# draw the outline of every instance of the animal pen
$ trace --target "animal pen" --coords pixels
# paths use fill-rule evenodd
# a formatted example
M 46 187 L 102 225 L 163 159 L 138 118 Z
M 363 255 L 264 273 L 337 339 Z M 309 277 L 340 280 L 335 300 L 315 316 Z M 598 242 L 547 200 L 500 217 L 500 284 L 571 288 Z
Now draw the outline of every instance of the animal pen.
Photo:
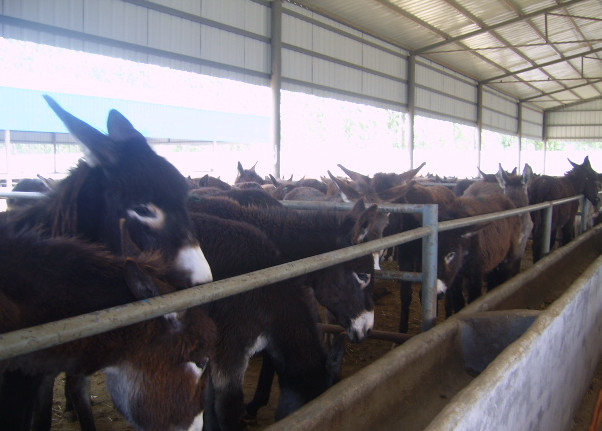
M 369 242 L 131 304 L 0 335 L 0 360 L 113 329 L 287 279 L 420 238 L 427 238 L 423 243 L 424 273 L 383 275 L 423 282 L 423 332 L 338 384 L 291 415 L 270 426 L 269 430 L 378 429 L 438 430 L 457 429 L 492 429 L 503 424 L 504 429 L 531 429 L 566 430 L 602 354 L 602 345 L 587 340 L 598 340 L 602 331 L 602 257 L 602 226 L 595 227 L 567 245 L 553 252 L 532 267 L 470 304 L 458 314 L 435 326 L 437 233 L 443 231 L 545 208 L 550 215 L 552 206 L 583 198 L 577 196 L 503 212 L 438 223 L 436 205 L 388 205 L 380 207 L 381 211 L 417 212 L 423 215 L 423 227 Z M 576 274 L 557 287 L 554 278 L 558 269 Z M 295 208 L 316 208 L 316 203 L 286 202 Z M 347 204 L 320 203 L 319 205 L 347 209 Z M 544 302 L 550 305 L 544 309 L 534 309 Z M 386 339 L 387 334 L 375 334 Z

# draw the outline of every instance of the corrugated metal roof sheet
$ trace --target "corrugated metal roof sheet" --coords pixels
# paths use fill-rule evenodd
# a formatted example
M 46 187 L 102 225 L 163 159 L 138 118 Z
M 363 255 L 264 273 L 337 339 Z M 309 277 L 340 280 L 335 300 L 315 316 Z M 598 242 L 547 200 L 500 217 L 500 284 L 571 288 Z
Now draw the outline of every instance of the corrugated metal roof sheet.
M 413 53 L 424 56 L 520 100 L 532 103 L 544 110 L 602 97 L 602 2 L 598 0 L 568 0 L 561 2 L 549 0 L 513 0 L 490 2 L 477 0 L 295 0 L 295 3 L 395 44 Z

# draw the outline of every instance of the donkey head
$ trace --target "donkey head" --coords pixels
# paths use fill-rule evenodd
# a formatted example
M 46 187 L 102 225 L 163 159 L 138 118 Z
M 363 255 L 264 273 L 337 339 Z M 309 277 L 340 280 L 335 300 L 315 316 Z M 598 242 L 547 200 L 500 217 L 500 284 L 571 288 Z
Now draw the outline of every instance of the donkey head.
M 591 166 L 588 155 L 586 156 L 582 165 L 580 165 L 575 163 L 570 160 L 569 161 L 573 168 L 571 172 L 583 182 L 583 188 L 577 192 L 583 193 L 588 200 L 597 208 L 599 201 L 598 193 L 600 184 L 600 176 Z
M 107 122 L 108 135 L 104 134 L 67 112 L 50 97 L 44 96 L 49 105 L 83 147 L 86 158 L 58 188 L 56 196 L 67 195 L 59 204 L 55 198 L 54 206 L 66 206 L 66 201 L 75 201 L 75 209 L 57 208 L 57 212 L 63 214 L 70 213 L 76 220 L 76 227 L 70 227 L 71 232 L 60 232 L 79 235 L 91 240 L 104 242 L 114 253 L 121 253 L 119 220 L 125 217 L 132 240 L 144 251 L 160 250 L 165 258 L 188 273 L 190 285 L 204 283 L 212 280 L 211 271 L 194 235 L 186 207 L 188 188 L 186 180 L 169 162 L 155 153 L 144 138 L 123 115 L 115 110 L 110 111 Z M 72 188 L 70 192 L 64 190 L 69 184 Z M 72 185 L 79 181 L 77 188 Z
M 374 305 L 372 292 L 374 283 L 374 265 L 372 257 L 368 255 L 319 271 L 313 275 L 314 279 L 312 283 L 317 300 L 331 312 L 339 323 L 346 327 L 350 340 L 356 342 L 363 340 L 373 328 L 374 320 Z M 338 245 L 344 247 L 362 243 L 382 237 L 382 233 L 388 222 L 388 214 L 379 213 L 375 204 L 367 208 L 361 199 L 355 204 L 353 209 L 345 215 L 342 225 L 342 236 Z
M 142 346 L 117 365 L 105 368 L 107 388 L 116 407 L 138 430 L 176 430 L 199 431 L 203 429 L 204 392 L 208 379 L 208 373 L 204 373 L 213 355 L 213 347 L 217 338 L 215 325 L 198 306 L 186 311 L 182 324 L 177 332 L 169 331 L 167 335 L 157 336 L 149 346 Z
M 238 172 L 237 176 L 235 180 L 235 184 L 239 184 L 247 182 L 256 183 L 262 185 L 267 182 L 257 173 L 255 168 L 257 163 L 249 169 L 244 169 L 241 163 L 238 161 L 237 168 Z

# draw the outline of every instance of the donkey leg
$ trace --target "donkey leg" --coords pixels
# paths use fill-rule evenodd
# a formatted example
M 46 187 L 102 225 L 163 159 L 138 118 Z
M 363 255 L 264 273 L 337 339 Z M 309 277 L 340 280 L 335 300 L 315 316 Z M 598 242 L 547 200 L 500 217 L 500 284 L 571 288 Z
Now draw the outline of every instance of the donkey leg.
M 268 404 L 275 373 L 274 367 L 268 355 L 262 353 L 262 366 L 258 380 L 258 384 L 253 398 L 246 406 L 246 412 L 249 417 L 255 418 L 259 409 L 260 408 Z
M 565 225 L 563 225 L 561 229 L 562 239 L 561 245 L 565 245 L 572 241 L 575 237 L 574 225 L 575 223 L 575 218 L 573 217 L 572 219 L 568 221 Z
M 36 398 L 33 413 L 32 431 L 48 431 L 51 429 L 53 393 L 55 379 L 55 375 L 49 375 L 42 378 Z
M 409 328 L 409 316 L 413 293 L 412 283 L 407 281 L 400 281 L 400 297 L 401 307 L 399 327 L 399 332 L 403 333 L 407 333 Z M 418 262 L 414 264 L 411 256 L 405 248 L 396 247 L 398 260 L 398 266 L 401 271 L 411 271 L 420 266 Z M 409 247 L 414 244 L 405 246 Z
M 322 393 L 335 382 L 336 376 L 329 375 L 337 369 L 334 357 L 330 360 L 325 353 L 315 330 L 315 326 L 311 327 L 296 327 L 296 336 L 280 340 L 277 348 L 269 351 L 272 356 L 273 363 L 278 375 L 280 389 L 281 393 L 276 413 L 276 420 L 282 419 Z M 340 352 L 336 348 L 333 353 Z
M 75 375 L 66 374 L 65 392 L 66 396 L 71 402 L 75 413 L 80 424 L 81 431 L 96 431 L 94 420 L 91 407 L 90 388 L 90 380 L 89 376 Z
M 207 412 L 209 416 L 214 413 L 214 417 L 205 418 L 205 422 L 204 431 L 241 431 L 247 428 L 244 418 L 245 414 L 243 391 L 243 379 L 246 366 L 233 367 L 230 369 L 217 368 L 215 363 L 211 369 L 212 399 L 212 406 L 208 406 Z M 211 407 L 213 411 L 209 410 Z
M 14 431 L 29 431 L 32 421 L 32 415 L 37 393 L 44 378 L 44 375 L 26 375 L 18 371 L 6 371 L 3 376 L 2 386 L 0 389 L 0 424 L 3 429 Z

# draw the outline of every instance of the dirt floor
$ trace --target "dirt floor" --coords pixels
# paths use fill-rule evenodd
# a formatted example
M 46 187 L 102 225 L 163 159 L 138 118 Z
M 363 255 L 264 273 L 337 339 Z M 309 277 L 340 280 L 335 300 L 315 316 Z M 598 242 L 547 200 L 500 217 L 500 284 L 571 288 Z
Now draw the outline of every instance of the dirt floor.
M 125 421 L 121 415 L 113 409 L 111 400 L 105 392 L 103 373 L 98 373 L 93 377 L 92 398 L 97 427 L 97 431 L 134 431 L 135 429 Z M 376 285 L 376 291 L 382 295 L 377 302 L 375 313 L 375 330 L 396 331 L 399 321 L 400 300 L 398 282 L 379 280 Z M 343 369 L 343 378 L 351 375 L 388 352 L 395 346 L 390 342 L 369 339 L 359 344 L 347 343 Z M 575 417 L 575 423 L 571 431 L 588 431 L 597 397 L 602 388 L 602 360 L 585 396 L 581 408 Z M 52 429 L 56 431 L 80 431 L 77 423 L 64 413 L 63 380 L 62 376 L 56 379 L 53 424 Z M 260 431 L 272 423 L 277 402 L 278 389 L 275 381 L 269 405 L 260 410 L 255 421 L 249 422 L 249 430 Z M 259 358 L 253 358 L 245 379 L 245 396 L 248 401 L 252 397 L 261 363 Z M 420 304 L 418 298 L 418 285 L 415 285 L 415 293 L 412 307 L 409 334 L 416 334 L 420 332 Z M 439 306 L 439 315 L 444 316 L 442 300 Z M 384 269 L 397 269 L 391 264 L 386 264 Z M 523 268 L 527 267 L 531 262 L 526 262 Z M 602 431 L 602 429 L 592 431 Z

